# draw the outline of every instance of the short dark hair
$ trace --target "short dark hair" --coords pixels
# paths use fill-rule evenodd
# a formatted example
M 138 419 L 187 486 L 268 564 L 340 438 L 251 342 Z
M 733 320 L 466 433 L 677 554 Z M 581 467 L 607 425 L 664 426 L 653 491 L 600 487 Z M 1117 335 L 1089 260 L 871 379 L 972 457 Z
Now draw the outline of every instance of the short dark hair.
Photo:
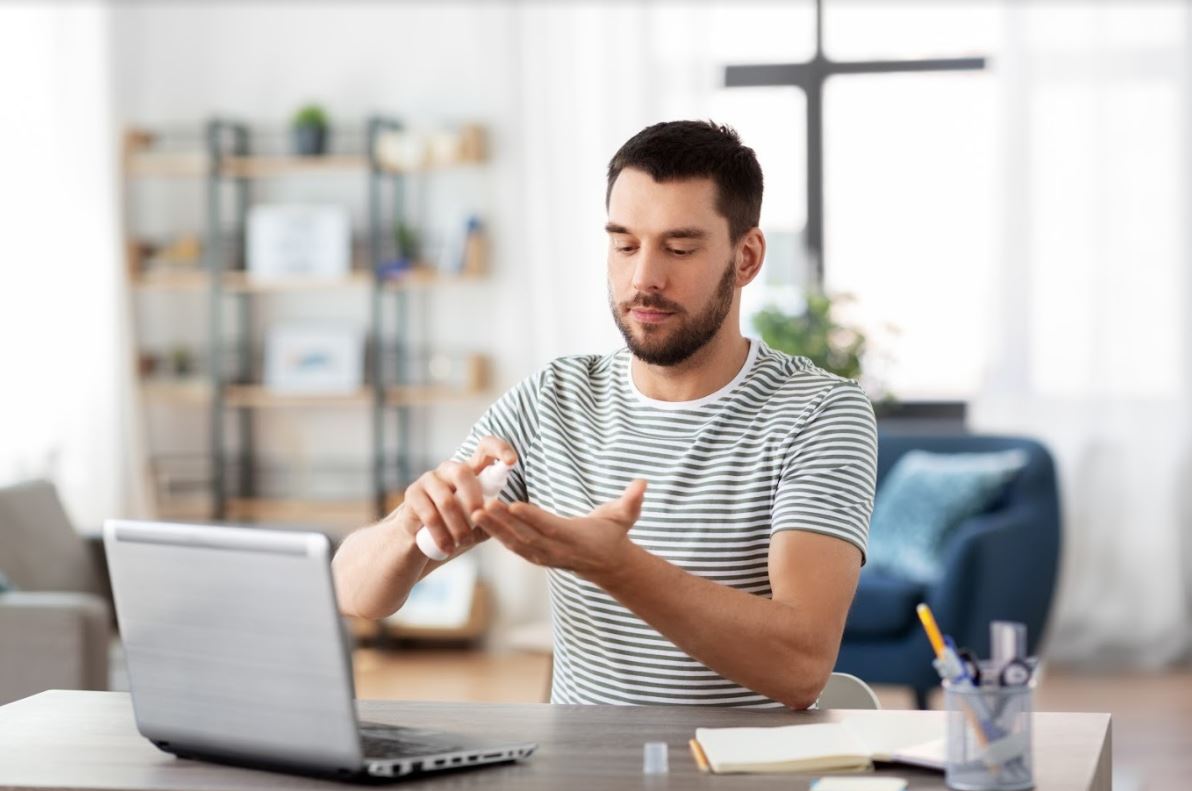
M 615 180 L 625 168 L 641 169 L 658 182 L 708 177 L 713 180 L 717 188 L 717 209 L 728 221 L 731 242 L 736 243 L 749 229 L 758 226 L 763 192 L 763 176 L 754 151 L 742 143 L 735 129 L 709 121 L 675 121 L 658 123 L 644 129 L 625 142 L 609 162 L 606 198 L 607 208 Z

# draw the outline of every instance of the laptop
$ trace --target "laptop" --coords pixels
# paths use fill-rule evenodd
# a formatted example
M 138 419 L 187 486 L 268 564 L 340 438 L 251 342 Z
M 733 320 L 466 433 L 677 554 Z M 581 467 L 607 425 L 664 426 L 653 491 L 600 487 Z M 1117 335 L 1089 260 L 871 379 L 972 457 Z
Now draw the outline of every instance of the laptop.
M 138 731 L 160 749 L 177 756 L 297 773 L 355 779 L 395 778 L 526 759 L 538 745 L 516 740 L 488 740 L 422 728 L 360 722 L 357 717 L 347 627 L 338 612 L 330 570 L 330 543 L 321 533 L 110 520 L 104 525 L 104 539 Z

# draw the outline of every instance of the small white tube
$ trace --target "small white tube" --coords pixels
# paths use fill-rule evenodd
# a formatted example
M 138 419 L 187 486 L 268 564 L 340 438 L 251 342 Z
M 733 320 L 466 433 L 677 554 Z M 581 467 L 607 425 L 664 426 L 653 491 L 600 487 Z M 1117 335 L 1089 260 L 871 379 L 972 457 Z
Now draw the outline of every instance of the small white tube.
M 500 461 L 495 461 L 479 473 L 478 478 L 485 503 L 497 497 L 506 485 L 512 466 Z M 435 542 L 431 532 L 426 526 L 421 526 L 416 535 L 416 544 L 422 553 L 432 560 L 443 561 L 450 557 L 450 553 L 444 553 Z
M 667 774 L 669 770 L 668 763 L 668 744 L 664 742 L 645 742 L 643 749 L 643 773 L 648 775 Z

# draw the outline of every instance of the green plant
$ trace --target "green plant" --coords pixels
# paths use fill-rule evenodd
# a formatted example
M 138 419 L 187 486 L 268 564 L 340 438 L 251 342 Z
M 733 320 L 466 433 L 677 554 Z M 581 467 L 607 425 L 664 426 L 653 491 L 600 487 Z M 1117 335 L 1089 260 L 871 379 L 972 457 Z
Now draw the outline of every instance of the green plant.
M 809 293 L 806 298 L 806 310 L 798 315 L 789 314 L 776 307 L 770 306 L 758 312 L 753 319 L 754 326 L 768 346 L 793 355 L 807 357 L 820 368 L 843 377 L 856 380 L 861 377 L 863 356 L 866 350 L 867 339 L 865 333 L 858 328 L 839 324 L 833 317 L 833 305 L 851 301 L 851 297 L 847 295 L 830 296 L 818 293 Z
M 328 128 L 328 118 L 326 112 L 320 105 L 314 104 L 310 104 L 303 107 L 296 112 L 292 119 L 292 125 L 296 127 Z
M 403 222 L 398 221 L 395 228 L 395 239 L 398 255 L 411 261 L 417 260 L 421 254 L 421 241 L 418 232 L 412 227 Z

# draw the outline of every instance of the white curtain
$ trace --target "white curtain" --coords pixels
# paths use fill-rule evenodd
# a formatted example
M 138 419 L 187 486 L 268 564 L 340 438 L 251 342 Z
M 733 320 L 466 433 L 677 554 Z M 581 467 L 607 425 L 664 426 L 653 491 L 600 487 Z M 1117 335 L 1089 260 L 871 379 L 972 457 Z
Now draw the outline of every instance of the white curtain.
M 1008 3 L 1005 49 L 997 66 L 1002 76 L 1002 234 L 991 362 L 984 390 L 972 405 L 972 422 L 977 430 L 1030 434 L 1046 442 L 1058 459 L 1065 521 L 1062 575 L 1049 638 L 1049 654 L 1062 660 L 1158 667 L 1178 659 L 1189 646 L 1192 579 L 1192 420 L 1192 308 L 1189 145 L 1192 140 L 1192 49 L 1187 5 L 1174 3 L 1061 4 L 1039 7 Z
M 520 206 L 508 243 L 499 253 L 519 270 L 518 314 L 533 322 L 531 334 L 520 324 L 515 344 L 522 350 L 524 376 L 560 355 L 607 352 L 622 343 L 606 307 L 604 192 L 606 165 L 621 143 L 654 120 L 650 100 L 655 78 L 648 66 L 650 33 L 648 10 L 642 5 L 521 3 L 511 8 L 511 33 L 516 62 L 513 72 L 518 104 L 509 163 L 504 172 L 517 186 L 506 194 Z M 494 581 L 502 622 L 515 623 L 544 619 L 548 612 L 545 575 L 496 545 L 483 548 L 484 573 Z
M 118 149 L 110 107 L 107 9 L 100 4 L 0 4 L 0 184 L 0 456 L 0 482 L 8 483 L 32 477 L 51 477 L 80 530 L 95 529 L 105 517 L 129 512 L 137 500 L 128 448 L 137 435 L 127 418 L 132 375 L 126 328 L 128 316 L 120 279 Z

